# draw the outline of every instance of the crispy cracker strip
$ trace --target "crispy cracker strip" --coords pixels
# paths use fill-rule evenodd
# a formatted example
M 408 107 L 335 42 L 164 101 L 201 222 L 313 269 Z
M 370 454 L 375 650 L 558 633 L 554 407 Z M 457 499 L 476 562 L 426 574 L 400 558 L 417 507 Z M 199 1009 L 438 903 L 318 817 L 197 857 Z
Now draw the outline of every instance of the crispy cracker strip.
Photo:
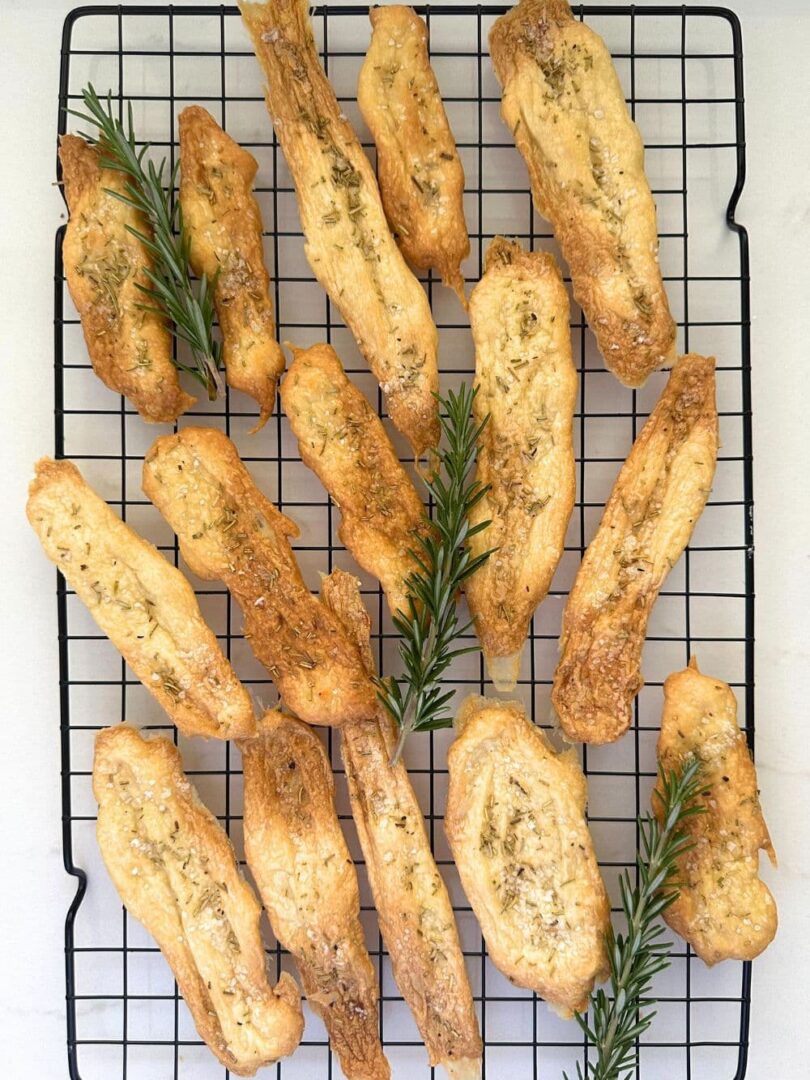
M 285 368 L 285 357 L 278 342 L 267 271 L 264 262 L 261 213 L 251 188 L 258 168 L 255 158 L 231 138 L 202 106 L 189 106 L 179 114 L 181 177 L 179 196 L 183 220 L 191 238 L 190 257 L 195 274 L 206 274 L 214 287 L 214 299 L 223 341 L 223 356 L 229 386 L 249 394 L 260 406 L 260 416 L 254 432 L 264 425 L 273 410 L 277 381 Z
M 716 465 L 718 445 L 718 420 L 715 389 L 715 360 L 690 353 L 677 362 L 659 400 L 637 438 L 617 478 L 597 530 L 583 558 L 564 612 L 560 642 L 561 656 L 554 677 L 552 700 L 567 738 L 594 744 L 617 740 L 630 726 L 632 702 L 643 683 L 639 665 L 649 616 L 666 577 L 688 543 L 710 493 Z
M 333 776 L 323 745 L 314 731 L 301 721 L 271 709 L 260 718 L 257 738 L 240 742 L 244 772 L 244 830 L 247 861 L 263 900 L 276 938 L 294 957 L 310 1005 L 325 1023 L 332 1047 L 348 1080 L 388 1080 L 391 1071 L 380 1044 L 377 978 L 364 942 L 357 877 L 335 809 Z
M 388 411 L 395 426 L 408 438 L 418 459 L 439 442 L 438 405 L 437 333 L 424 290 L 407 266 L 389 230 L 373 170 L 354 131 L 338 103 L 319 60 L 312 33 L 306 0 L 266 0 L 260 4 L 242 0 L 239 6 L 267 80 L 266 92 L 268 109 L 295 185 L 308 259 L 317 278 L 339 310 L 385 394 Z
M 131 727 L 121 725 L 103 730 L 97 735 L 92 785 L 99 805 L 97 836 L 103 859 L 127 910 L 152 934 L 169 964 L 201 1037 L 223 1065 L 239 1076 L 253 1076 L 257 1069 L 293 1052 L 304 1030 L 298 989 L 290 975 L 283 973 L 274 989 L 268 983 L 264 948 L 259 929 L 261 906 L 240 873 L 230 841 L 214 816 L 207 810 L 183 772 L 179 750 L 166 738 L 145 739 Z
M 583 310 L 608 368 L 627 386 L 641 386 L 652 371 L 675 360 L 676 325 L 671 315 L 659 265 L 655 206 L 644 169 L 644 150 L 640 133 L 630 117 L 609 50 L 594 31 L 574 17 L 566 0 L 523 0 L 495 22 L 490 33 L 490 50 L 496 74 L 503 87 L 502 115 L 528 167 L 535 207 L 552 225 L 556 239 L 571 272 L 574 295 Z
M 464 702 L 455 721 L 458 733 L 448 754 L 449 786 L 444 825 L 464 889 L 478 919 L 493 963 L 515 984 L 536 991 L 561 1017 L 586 1010 L 591 989 L 609 973 L 604 938 L 610 923 L 610 906 L 586 821 L 587 784 L 573 749 L 557 755 L 542 730 L 529 722 L 521 704 L 473 697 Z
M 172 340 L 168 327 L 160 315 L 144 309 L 145 297 L 139 286 L 150 284 L 144 271 L 154 264 L 142 241 L 128 231 L 133 228 L 147 236 L 150 228 L 138 212 L 115 195 L 126 195 L 126 177 L 116 170 L 101 167 L 99 149 L 76 135 L 63 135 L 60 140 L 59 152 L 65 195 L 70 212 L 62 249 L 65 277 L 80 318 L 93 370 L 109 389 L 128 398 L 146 422 L 172 422 L 196 401 L 182 390 L 172 356 Z
M 389 766 L 396 740 L 390 718 L 380 709 L 376 719 L 343 725 L 341 751 L 348 783 L 350 799 L 382 932 L 391 959 L 394 978 L 419 1027 L 432 1065 L 441 1064 L 455 1080 L 474 1080 L 481 1072 L 482 1045 L 450 898 L 433 857 L 420 808 L 403 763 Z M 370 621 L 359 595 L 359 581 L 343 571 L 335 570 L 321 583 L 324 602 L 339 616 L 363 654 L 369 672 L 373 671 L 370 644 Z
M 158 439 L 144 459 L 143 488 L 178 535 L 183 556 L 193 572 L 206 579 L 224 581 L 244 613 L 246 637 L 256 655 L 270 673 L 286 705 L 308 723 L 332 725 L 375 715 L 375 691 L 362 665 L 356 646 L 348 639 L 341 622 L 307 589 L 287 538 L 298 534 L 297 526 L 266 499 L 243 464 L 233 443 L 222 432 L 208 428 L 185 428 L 176 434 Z
M 759 850 L 765 850 L 775 866 L 776 859 L 758 796 L 756 771 L 744 734 L 737 724 L 737 702 L 728 684 L 699 672 L 694 656 L 687 668 L 668 677 L 664 685 L 664 705 L 658 747 L 659 766 L 665 771 L 680 770 L 696 756 L 701 762 L 700 778 L 705 790 L 699 799 L 705 812 L 688 819 L 685 826 L 692 846 L 678 859 L 678 896 L 664 912 L 664 920 L 691 945 L 697 954 L 710 966 L 725 959 L 751 960 L 762 952 L 775 937 L 778 919 L 776 904 L 770 891 L 759 877 Z M 653 797 L 653 808 L 660 817 L 661 801 Z
M 393 5 L 370 8 L 369 15 L 374 32 L 360 73 L 357 92 L 359 108 L 376 144 L 378 180 L 385 213 L 402 252 L 412 265 L 424 270 L 434 268 L 466 307 L 461 262 L 469 255 L 470 245 L 463 207 L 464 173 L 428 54 L 426 23 L 409 6 Z
M 255 720 L 251 700 L 203 619 L 194 593 L 186 578 L 151 545 L 124 523 L 84 480 L 76 466 L 65 460 L 43 459 L 38 462 L 27 505 L 28 518 L 49 557 L 147 689 L 155 697 L 182 733 L 227 739 L 255 733 Z
M 409 611 L 407 577 L 419 568 L 411 553 L 422 550 L 418 538 L 430 528 L 423 503 L 401 463 L 375 410 L 347 377 L 332 346 L 319 343 L 305 350 L 293 348 L 294 360 L 280 390 L 284 411 L 297 438 L 302 459 L 317 475 L 341 510 L 342 520 L 337 534 L 365 570 L 380 579 L 392 613 Z
M 490 489 L 471 513 L 471 525 L 490 520 L 490 526 L 470 540 L 473 557 L 491 548 L 497 549 L 464 586 L 490 676 L 499 691 L 513 691 L 519 672 L 521 653 L 535 609 L 547 593 L 564 548 L 565 535 L 575 498 L 575 471 L 572 428 L 578 381 L 571 354 L 568 297 L 554 258 L 548 253 L 523 251 L 518 243 L 496 236 L 487 251 L 484 274 L 470 297 L 470 317 L 476 349 L 476 396 L 473 407 L 478 422 L 489 416 L 479 447 L 476 478 Z

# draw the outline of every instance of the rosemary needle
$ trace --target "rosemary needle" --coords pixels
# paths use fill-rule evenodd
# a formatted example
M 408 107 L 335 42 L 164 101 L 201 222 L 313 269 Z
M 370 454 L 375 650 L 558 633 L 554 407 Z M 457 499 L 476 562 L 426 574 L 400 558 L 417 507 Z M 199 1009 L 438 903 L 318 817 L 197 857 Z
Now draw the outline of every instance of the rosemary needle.
M 105 108 L 91 83 L 81 93 L 86 111 L 67 110 L 75 116 L 99 129 L 97 138 L 83 133 L 84 138 L 99 145 L 101 166 L 125 174 L 126 193 L 106 189 L 107 193 L 119 199 L 143 215 L 151 230 L 150 236 L 128 224 L 127 228 L 147 249 L 153 257 L 153 266 L 144 268 L 149 285 L 137 284 L 152 303 L 144 306 L 173 322 L 175 336 L 189 344 L 194 363 L 189 366 L 175 359 L 178 368 L 191 374 L 203 384 L 211 401 L 223 388 L 219 373 L 220 347 L 213 337 L 213 283 L 204 275 L 200 278 L 199 293 L 195 294 L 189 272 L 190 237 L 184 226 L 180 204 L 172 200 L 179 162 L 168 179 L 168 188 L 164 188 L 165 158 L 157 166 L 145 157 L 149 144 L 137 148 L 134 132 L 132 106 L 128 103 L 127 127 L 113 115 L 110 95 Z
M 691 846 L 684 823 L 690 817 L 703 812 L 705 808 L 695 801 L 701 790 L 699 759 L 693 759 L 679 772 L 661 773 L 655 795 L 660 805 L 660 818 L 649 814 L 639 820 L 640 848 L 636 860 L 639 882 L 634 888 L 627 870 L 620 879 L 622 906 L 627 926 L 626 936 L 609 929 L 605 939 L 610 967 L 610 992 L 600 988 L 591 993 L 589 1006 L 590 1020 L 576 1013 L 576 1019 L 588 1039 L 596 1048 L 597 1060 L 584 1071 L 577 1065 L 577 1080 L 629 1080 L 637 1066 L 636 1040 L 649 1027 L 655 1015 L 654 1011 L 639 1012 L 654 1003 L 649 994 L 653 977 L 669 966 L 670 944 L 661 938 L 664 931 L 657 917 L 678 897 L 677 861 Z
M 467 541 L 490 524 L 488 520 L 471 527 L 468 515 L 489 489 L 476 480 L 467 481 L 475 459 L 479 438 L 489 418 L 476 425 L 470 414 L 476 391 L 462 384 L 457 393 L 450 391 L 447 398 L 439 398 L 441 423 L 448 445 L 439 452 L 438 470 L 424 481 L 435 502 L 434 527 L 426 536 L 418 536 L 422 551 L 412 552 L 419 568 L 407 579 L 409 612 L 399 611 L 392 620 L 401 637 L 399 649 L 405 672 L 403 677 L 376 680 L 379 700 L 399 726 L 399 736 L 390 764 L 398 762 L 406 739 L 411 732 L 448 727 L 452 722 L 447 707 L 455 691 L 442 691 L 441 676 L 455 657 L 478 650 L 478 646 L 455 648 L 453 643 L 470 628 L 471 622 L 460 627 L 456 609 L 457 594 L 462 582 L 485 562 L 491 550 L 472 558 Z

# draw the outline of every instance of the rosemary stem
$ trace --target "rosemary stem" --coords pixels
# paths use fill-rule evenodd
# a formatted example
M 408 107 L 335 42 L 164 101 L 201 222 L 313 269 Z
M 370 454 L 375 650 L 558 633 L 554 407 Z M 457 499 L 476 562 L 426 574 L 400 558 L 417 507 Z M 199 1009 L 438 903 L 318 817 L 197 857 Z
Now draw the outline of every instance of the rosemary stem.
M 209 353 L 201 357 L 200 361 L 207 375 L 206 386 L 209 401 L 216 401 L 219 394 L 224 393 L 224 388 L 215 357 Z
M 399 730 L 399 734 L 395 748 L 388 765 L 391 769 L 395 768 L 401 757 L 407 737 L 411 729 L 415 715 L 415 707 L 412 701 L 406 711 L 403 723 Z
M 610 1006 L 610 1018 L 602 1045 L 601 1054 L 602 1059 L 595 1072 L 595 1080 L 609 1080 L 616 1075 L 615 1046 L 619 1020 L 618 997 L 622 990 L 626 988 L 636 962 L 637 951 L 632 948 L 625 952 L 616 983 L 615 994 Z M 642 930 L 648 921 L 647 910 L 654 896 L 642 889 L 628 926 L 628 942 L 637 943 Z M 647 879 L 654 879 L 664 867 L 664 850 L 670 839 L 670 830 L 665 827 L 659 834 L 647 865 Z
M 389 763 L 390 767 L 394 768 L 400 760 L 407 737 L 413 729 L 414 722 L 418 713 L 418 705 L 423 692 L 423 686 L 409 687 L 405 708 L 397 742 Z M 436 637 L 436 623 L 434 619 L 430 625 L 429 631 L 421 655 L 424 668 L 432 656 L 435 647 Z

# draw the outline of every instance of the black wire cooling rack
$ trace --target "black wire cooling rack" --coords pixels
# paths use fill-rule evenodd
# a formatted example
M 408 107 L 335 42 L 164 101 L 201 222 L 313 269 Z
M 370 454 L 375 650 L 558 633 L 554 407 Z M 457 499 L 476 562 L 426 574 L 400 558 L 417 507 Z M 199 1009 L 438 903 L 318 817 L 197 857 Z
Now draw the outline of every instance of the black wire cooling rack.
M 647 681 L 637 701 L 634 727 L 619 743 L 583 752 L 590 790 L 590 824 L 610 892 L 617 902 L 616 876 L 635 859 L 636 816 L 649 806 L 663 679 L 696 652 L 704 668 L 734 685 L 748 738 L 753 743 L 753 594 L 748 251 L 746 231 L 733 220 L 745 173 L 741 31 L 733 12 L 709 7 L 592 5 L 573 9 L 606 38 L 646 145 L 648 171 L 658 204 L 662 267 L 679 329 L 679 348 L 717 354 L 722 447 L 714 491 L 688 551 L 669 577 L 651 620 L 643 667 Z M 138 924 L 123 912 L 96 851 L 90 773 L 96 730 L 124 718 L 178 739 L 188 772 L 241 851 L 241 770 L 236 750 L 179 737 L 58 577 L 64 862 L 78 884 L 65 927 L 69 1075 L 74 1080 L 214 1080 L 224 1072 L 198 1038 L 163 959 Z M 63 31 L 58 131 L 76 128 L 66 113 L 87 81 L 134 107 L 137 132 L 175 163 L 177 111 L 191 102 L 203 103 L 259 160 L 258 186 L 281 340 L 332 341 L 354 379 L 382 409 L 382 400 L 338 314 L 314 282 L 306 264 L 292 186 L 265 112 L 260 73 L 235 7 L 83 7 L 69 14 Z M 429 22 L 433 60 L 466 170 L 466 209 L 473 249 L 464 271 L 475 281 L 488 240 L 499 231 L 556 251 L 549 229 L 532 211 L 525 169 L 498 114 L 499 92 L 487 56 L 487 32 L 503 6 L 419 6 Z M 536 723 L 549 725 L 549 691 L 563 600 L 618 469 L 666 380 L 659 372 L 642 391 L 628 391 L 606 372 L 575 306 L 571 329 L 581 377 L 576 427 L 578 498 L 554 588 L 535 616 L 518 691 Z M 488 963 L 479 930 L 461 891 L 441 827 L 446 781 L 447 731 L 413 737 L 406 757 L 454 903 L 486 1048 L 485 1076 L 491 1080 L 557 1077 L 587 1061 L 587 1047 L 575 1023 L 558 1021 L 536 997 L 512 986 Z M 56 244 L 55 303 L 56 454 L 70 457 L 129 522 L 178 560 L 174 538 L 140 492 L 140 464 L 156 432 L 94 378 L 63 278 L 60 228 Z M 746 1071 L 751 965 L 730 963 L 710 971 L 677 939 L 671 968 L 656 980 L 659 1015 L 641 1043 L 638 1076 L 653 1080 L 741 1080 Z M 223 402 L 201 404 L 182 419 L 222 426 L 235 441 L 268 495 L 303 527 L 296 554 L 311 585 L 334 564 L 358 571 L 334 535 L 334 513 L 323 490 L 301 464 L 280 408 L 262 433 L 247 436 L 256 414 L 248 398 L 228 394 Z M 338 804 L 358 864 L 368 942 L 381 978 L 381 1034 L 397 1078 L 433 1076 L 411 1017 L 396 990 L 376 923 L 340 774 Z M 366 7 L 317 7 L 312 17 L 324 60 L 345 110 L 365 134 L 355 107 L 356 75 L 369 33 Z M 454 296 L 429 276 L 425 281 L 439 331 L 443 388 L 471 375 L 473 355 L 466 319 Z M 259 698 L 272 699 L 272 685 L 249 653 L 226 591 L 196 581 L 201 606 L 242 678 Z M 304 1043 L 292 1058 L 264 1072 L 282 1080 L 337 1078 L 322 1025 L 308 1012 Z M 362 575 L 383 673 L 396 661 L 396 640 L 378 586 Z M 487 689 L 478 656 L 458 661 L 450 675 L 460 694 Z M 290 962 L 277 945 L 269 953 L 278 971 Z

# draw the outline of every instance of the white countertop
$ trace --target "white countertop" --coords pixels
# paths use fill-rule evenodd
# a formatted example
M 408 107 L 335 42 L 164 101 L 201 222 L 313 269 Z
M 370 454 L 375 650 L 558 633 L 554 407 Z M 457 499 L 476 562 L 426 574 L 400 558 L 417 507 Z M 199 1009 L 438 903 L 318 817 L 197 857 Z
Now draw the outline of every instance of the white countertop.
M 752 265 L 757 651 L 757 762 L 763 804 L 780 862 L 779 871 L 762 866 L 780 907 L 778 939 L 754 967 L 749 1080 L 795 1080 L 808 1074 L 810 1027 L 803 1016 L 810 978 L 810 917 L 807 826 L 810 815 L 810 737 L 806 715 L 810 692 L 810 492 L 807 436 L 810 425 L 810 257 L 810 144 L 806 133 L 810 80 L 810 6 L 803 0 L 730 0 L 743 21 L 748 129 L 748 180 L 736 216 L 750 231 Z M 61 25 L 69 0 L 3 0 L 0 20 L 3 146 L 0 267 L 2 391 L 2 524 L 5 582 L 0 604 L 3 719 L 0 735 L 5 772 L 0 787 L 3 829 L 2 954 L 0 1001 L 4 1076 L 12 1080 L 56 1080 L 67 1075 L 65 1051 L 63 923 L 73 884 L 62 871 L 61 852 L 55 575 L 25 522 L 23 508 L 33 460 L 53 449 L 52 236 L 65 211 L 52 181 Z

